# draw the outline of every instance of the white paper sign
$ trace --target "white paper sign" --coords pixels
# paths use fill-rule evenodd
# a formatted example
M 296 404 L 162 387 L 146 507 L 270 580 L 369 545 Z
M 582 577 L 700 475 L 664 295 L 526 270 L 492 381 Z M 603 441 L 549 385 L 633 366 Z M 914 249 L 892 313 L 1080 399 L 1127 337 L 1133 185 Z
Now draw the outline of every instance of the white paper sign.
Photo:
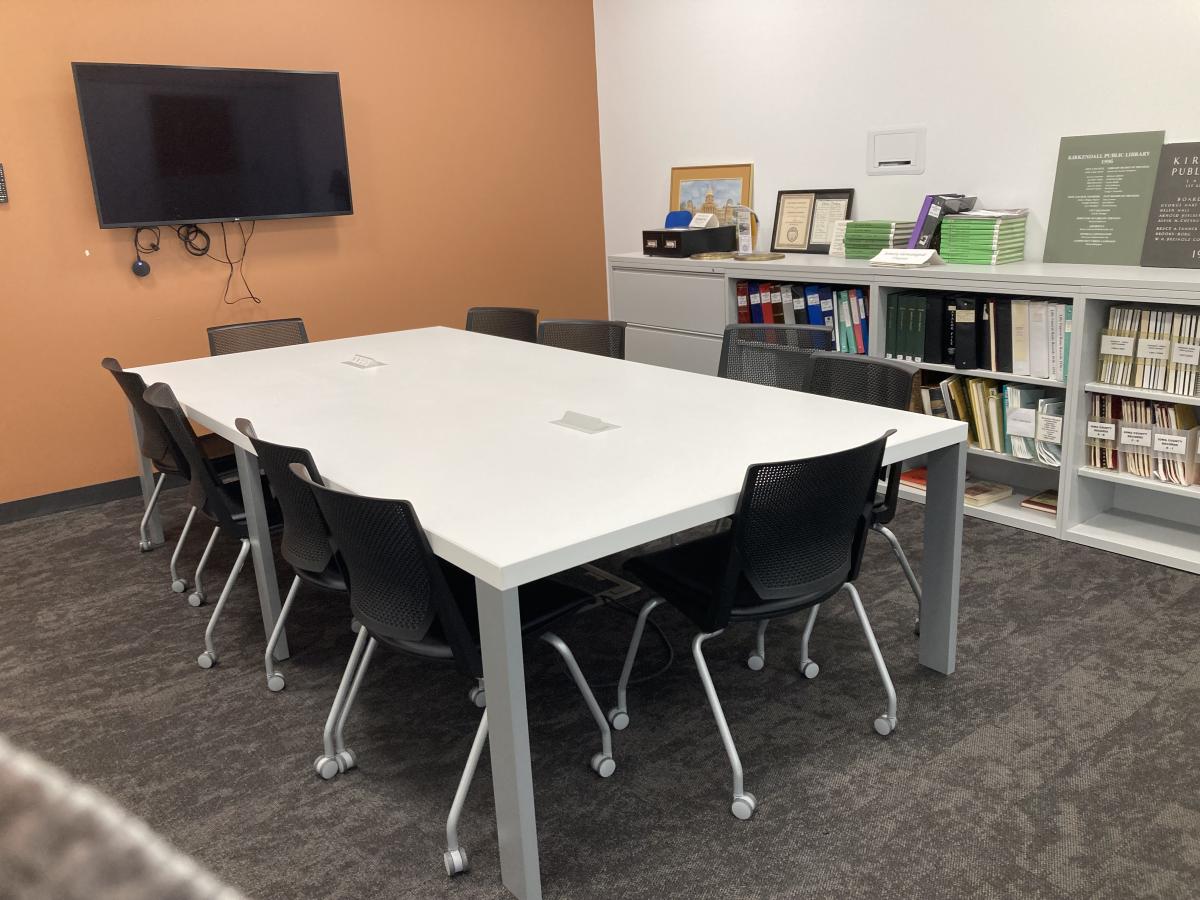
M 1138 342 L 1137 349 L 1137 358 L 1155 360 L 1165 360 L 1169 358 L 1170 345 L 1170 341 L 1161 339 L 1143 339 Z
M 693 216 L 688 226 L 689 229 L 701 229 L 711 227 L 715 227 L 717 224 L 715 214 L 711 213 L 698 213 Z
M 1087 421 L 1087 437 L 1095 439 L 1111 441 L 1116 438 L 1116 424 L 1112 422 Z
M 1177 343 L 1173 345 L 1171 360 L 1177 364 L 1200 365 L 1200 344 L 1191 344 Z
M 1109 335 L 1102 335 L 1101 342 L 1100 353 L 1106 355 L 1129 356 L 1133 355 L 1134 345 L 1134 338 L 1121 336 Z
M 1029 438 L 1035 438 L 1037 428 L 1036 424 L 1037 414 L 1035 409 L 1029 408 L 1010 408 L 1007 412 L 1006 430 L 1008 435 Z
M 1036 440 L 1052 444 L 1062 444 L 1062 429 L 1063 417 L 1043 414 L 1038 416 Z
M 386 363 L 362 354 L 356 354 L 349 360 L 343 361 L 343 364 L 360 369 L 367 369 L 384 366 Z
M 1187 442 L 1187 435 L 1181 435 L 1166 433 L 1155 433 L 1153 439 L 1153 448 L 1156 452 L 1179 455 L 1185 454 Z
M 880 251 L 870 260 L 870 264 L 876 266 L 919 267 L 942 264 L 942 260 L 936 250 L 928 249 L 923 250 L 917 249 L 889 248 Z
M 1129 446 L 1150 448 L 1152 440 L 1152 428 L 1122 426 L 1120 433 L 1120 444 Z

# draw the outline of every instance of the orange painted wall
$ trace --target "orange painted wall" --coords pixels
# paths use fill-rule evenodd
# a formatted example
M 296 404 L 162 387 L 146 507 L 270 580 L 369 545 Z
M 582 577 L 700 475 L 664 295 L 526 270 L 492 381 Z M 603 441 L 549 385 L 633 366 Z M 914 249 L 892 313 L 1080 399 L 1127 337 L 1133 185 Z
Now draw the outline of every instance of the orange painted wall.
M 592 7 L 590 0 L 211 0 L 199 6 L 114 0 L 41 0 L 4 4 L 5 45 L 0 53 L 0 161 L 5 165 L 11 202 L 0 206 L 0 486 L 0 502 L 121 478 L 136 471 L 124 402 L 99 360 L 111 354 L 128 366 L 205 355 L 207 325 L 293 315 L 304 316 L 313 340 L 442 323 L 461 325 L 468 305 L 528 305 L 554 316 L 604 317 L 605 285 Z M 209 260 L 190 257 L 167 230 L 148 279 L 134 278 L 131 231 L 98 229 L 69 63 L 73 60 L 340 71 L 356 214 L 351 217 L 263 222 L 253 241 L 245 272 L 264 303 L 221 304 L 226 269 Z

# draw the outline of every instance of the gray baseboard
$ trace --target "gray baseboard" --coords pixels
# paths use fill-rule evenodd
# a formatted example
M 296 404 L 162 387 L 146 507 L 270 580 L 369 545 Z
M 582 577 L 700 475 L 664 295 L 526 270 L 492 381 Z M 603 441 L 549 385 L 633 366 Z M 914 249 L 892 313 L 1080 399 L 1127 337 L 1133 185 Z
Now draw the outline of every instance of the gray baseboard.
M 40 516 L 67 511 L 106 502 L 140 495 L 140 483 L 137 476 L 48 494 L 0 504 L 0 525 Z M 180 479 L 169 479 L 164 489 L 171 487 L 173 483 L 181 483 Z

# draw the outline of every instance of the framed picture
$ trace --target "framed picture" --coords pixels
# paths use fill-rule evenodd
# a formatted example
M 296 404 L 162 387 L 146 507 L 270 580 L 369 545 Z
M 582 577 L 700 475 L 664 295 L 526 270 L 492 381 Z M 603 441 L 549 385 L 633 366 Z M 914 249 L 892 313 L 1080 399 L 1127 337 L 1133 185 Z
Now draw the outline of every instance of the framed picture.
M 778 192 L 771 248 L 772 252 L 797 252 L 827 254 L 832 243 L 835 222 L 850 218 L 854 190 L 846 189 L 791 190 Z
M 752 164 L 674 167 L 671 172 L 670 210 L 687 210 L 693 214 L 706 212 L 715 214 L 720 225 L 734 225 L 734 208 L 740 205 L 750 207 L 752 199 Z

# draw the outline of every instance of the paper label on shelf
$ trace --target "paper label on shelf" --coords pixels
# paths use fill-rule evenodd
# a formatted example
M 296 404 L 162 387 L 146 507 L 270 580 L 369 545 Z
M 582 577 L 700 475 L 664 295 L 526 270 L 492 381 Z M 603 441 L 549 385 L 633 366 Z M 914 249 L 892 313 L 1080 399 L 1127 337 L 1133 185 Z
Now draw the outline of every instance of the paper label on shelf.
M 1160 339 L 1143 339 L 1138 342 L 1137 349 L 1137 358 L 1155 360 L 1166 360 L 1169 358 L 1170 344 L 1170 340 Z
M 1062 429 L 1063 417 L 1043 414 L 1037 417 L 1037 426 L 1036 441 L 1052 444 L 1062 444 Z
M 1116 424 L 1112 422 L 1087 421 L 1087 437 L 1100 440 L 1106 440 L 1110 441 L 1116 439 Z
M 1029 438 L 1035 438 L 1037 429 L 1037 413 L 1035 409 L 1029 408 L 1012 408 L 1007 411 L 1006 431 L 1008 435 Z
M 688 226 L 689 229 L 701 229 L 710 227 L 714 227 L 717 225 L 715 213 L 699 213 L 694 215 Z
M 1182 455 L 1186 453 L 1187 439 L 1187 434 L 1155 433 L 1153 439 L 1153 450 L 1160 453 Z
M 1101 342 L 1100 353 L 1106 355 L 1129 356 L 1133 355 L 1134 343 L 1134 338 L 1130 337 L 1111 335 L 1102 335 Z
M 1130 427 L 1122 426 L 1120 433 L 1120 444 L 1129 446 L 1150 448 L 1152 440 L 1152 429 L 1143 427 Z
M 1171 360 L 1177 364 L 1200 365 L 1200 344 L 1195 344 L 1175 343 L 1172 349 Z

